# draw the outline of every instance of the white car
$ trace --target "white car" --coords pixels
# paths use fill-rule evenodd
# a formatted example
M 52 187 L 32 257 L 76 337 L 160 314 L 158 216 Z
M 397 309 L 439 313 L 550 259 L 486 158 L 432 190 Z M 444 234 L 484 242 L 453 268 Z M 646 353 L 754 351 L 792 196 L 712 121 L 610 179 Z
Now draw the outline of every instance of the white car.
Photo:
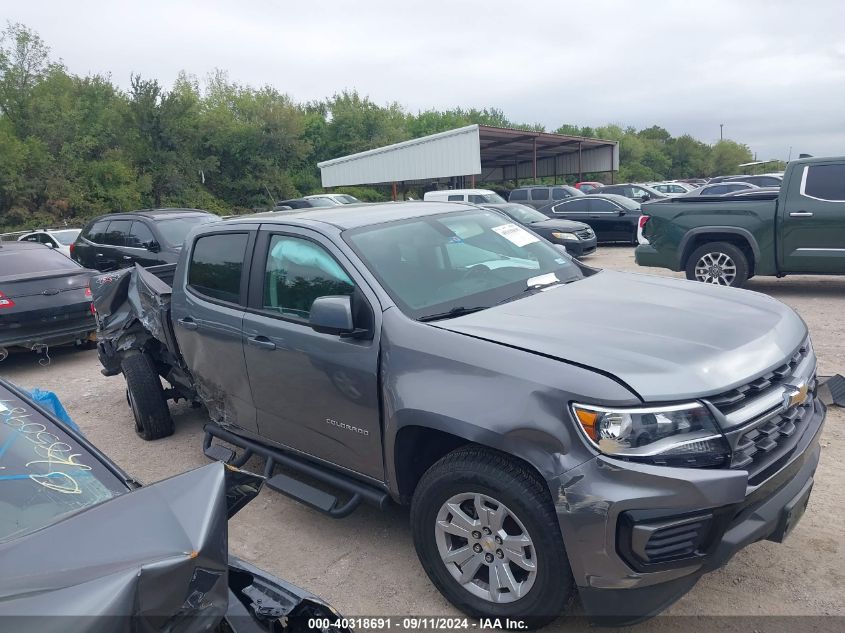
M 70 257 L 70 247 L 74 242 L 82 229 L 63 229 L 51 230 L 37 230 L 23 235 L 18 238 L 18 241 L 25 241 L 41 243 L 60 252 L 65 256 Z
M 693 186 L 686 183 L 678 182 L 659 182 L 655 183 L 650 183 L 650 186 L 660 192 L 666 194 L 679 194 L 679 195 L 687 193 L 695 189 Z
M 493 191 L 484 189 L 453 189 L 451 190 L 440 190 L 425 192 L 423 199 L 425 201 L 437 201 L 468 202 L 474 204 L 504 204 L 508 202 Z

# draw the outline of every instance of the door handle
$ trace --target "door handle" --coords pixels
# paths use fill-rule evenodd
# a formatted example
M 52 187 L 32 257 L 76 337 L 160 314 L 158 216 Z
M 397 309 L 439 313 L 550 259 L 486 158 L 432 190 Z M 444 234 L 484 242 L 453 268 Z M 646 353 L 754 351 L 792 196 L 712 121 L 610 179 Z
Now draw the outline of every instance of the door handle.
M 813 212 L 799 211 L 795 212 L 790 212 L 789 215 L 790 217 L 794 217 L 798 218 L 803 217 L 813 217 Z
M 193 331 L 198 329 L 198 325 L 193 319 L 189 317 L 184 318 L 176 320 L 178 324 L 185 329 Z
M 261 349 L 272 350 L 276 350 L 276 344 L 264 336 L 261 335 L 253 337 L 247 337 L 247 344 Z
M 131 260 L 132 258 L 132 257 L 124 255 L 122 258 L 124 260 Z
M 103 253 L 98 253 L 100 252 L 96 253 L 97 258 L 98 257 L 102 257 L 104 256 Z

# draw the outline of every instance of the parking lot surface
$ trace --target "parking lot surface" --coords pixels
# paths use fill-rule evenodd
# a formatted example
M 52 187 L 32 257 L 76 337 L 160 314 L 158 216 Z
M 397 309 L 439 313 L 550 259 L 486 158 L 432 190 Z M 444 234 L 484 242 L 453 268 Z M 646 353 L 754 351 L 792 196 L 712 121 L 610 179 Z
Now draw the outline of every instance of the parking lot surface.
M 424 575 L 414 551 L 406 508 L 395 507 L 383 513 L 365 506 L 345 519 L 332 520 L 267 489 L 231 521 L 230 539 L 232 552 L 323 597 L 346 616 L 381 615 L 458 615 Z M 822 437 L 823 453 L 810 503 L 804 518 L 784 544 L 758 542 L 739 553 L 725 568 L 703 577 L 692 591 L 667 611 L 667 615 L 837 615 L 841 617 L 813 621 L 813 630 L 841 630 L 845 613 L 845 551 L 841 542 L 845 529 L 845 410 L 832 407 Z M 54 349 L 49 366 L 41 366 L 34 354 L 16 354 L 0 364 L 0 375 L 26 388 L 38 387 L 56 392 L 72 417 L 92 441 L 133 476 L 147 484 L 207 463 L 200 447 L 206 412 L 181 403 L 172 407 L 176 430 L 172 437 L 147 443 L 135 435 L 122 377 L 103 378 L 95 351 Z M 802 277 L 751 279 L 747 289 L 767 293 L 796 309 L 809 326 L 818 358 L 820 376 L 845 372 L 845 277 Z M 631 247 L 603 246 L 584 262 L 601 268 L 677 276 L 681 274 L 636 267 Z M 658 618 L 628 629 L 634 631 L 666 630 L 669 620 Z M 737 620 L 725 619 L 709 623 L 708 629 L 740 630 Z M 563 619 L 544 630 L 571 630 Z M 258 462 L 246 466 L 260 472 Z

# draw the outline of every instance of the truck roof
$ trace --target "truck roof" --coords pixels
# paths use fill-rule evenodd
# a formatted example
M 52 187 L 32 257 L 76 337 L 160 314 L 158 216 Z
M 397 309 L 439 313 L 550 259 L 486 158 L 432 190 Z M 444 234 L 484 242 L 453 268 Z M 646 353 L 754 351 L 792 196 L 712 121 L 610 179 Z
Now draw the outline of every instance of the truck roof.
M 293 220 L 303 220 L 307 222 L 319 222 L 332 225 L 342 230 L 412 218 L 434 215 L 464 209 L 478 209 L 476 205 L 458 202 L 409 201 L 401 202 L 349 204 L 335 207 L 325 208 L 300 209 L 293 211 L 267 212 L 238 217 L 235 221 L 256 221 L 264 223 L 275 222 L 284 223 Z

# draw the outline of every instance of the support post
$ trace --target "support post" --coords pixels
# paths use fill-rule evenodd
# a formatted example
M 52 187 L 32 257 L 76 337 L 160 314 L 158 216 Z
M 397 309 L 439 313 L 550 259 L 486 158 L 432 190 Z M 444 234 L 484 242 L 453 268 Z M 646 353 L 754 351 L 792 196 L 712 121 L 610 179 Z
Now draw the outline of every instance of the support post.
M 471 176 L 471 187 L 469 187 L 474 189 L 476 186 L 476 181 L 475 174 L 474 174 L 472 175 Z
M 537 138 L 536 135 L 533 139 L 533 156 L 532 160 L 533 170 L 533 180 L 534 184 L 537 184 Z
M 579 183 L 582 179 L 582 144 L 579 140 L 578 149 L 578 177 Z
M 397 201 L 397 183 L 394 181 L 392 185 L 392 199 L 394 202 Z

